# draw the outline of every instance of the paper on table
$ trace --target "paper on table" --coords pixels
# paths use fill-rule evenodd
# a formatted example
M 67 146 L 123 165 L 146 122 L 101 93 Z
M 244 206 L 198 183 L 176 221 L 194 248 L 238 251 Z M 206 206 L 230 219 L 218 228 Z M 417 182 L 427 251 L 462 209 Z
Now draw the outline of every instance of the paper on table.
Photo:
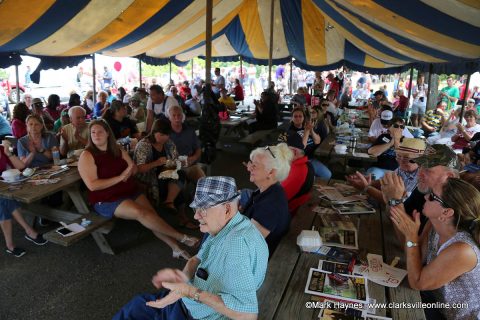
M 370 155 L 367 153 L 358 152 L 354 152 L 353 155 L 354 157 L 363 158 L 370 158 Z
M 333 188 L 334 189 L 326 189 L 323 188 L 318 190 L 331 201 L 336 202 L 340 204 L 345 203 L 357 201 L 366 199 L 365 195 L 353 195 L 346 197 L 342 195 L 339 191 Z
M 402 282 L 403 278 L 407 275 L 407 271 L 402 269 L 396 268 L 384 263 L 382 255 L 370 254 L 370 252 L 367 256 L 368 264 L 368 269 L 365 269 L 365 266 L 356 270 L 354 268 L 354 273 L 359 273 L 367 277 L 371 281 L 384 286 L 391 287 L 396 287 Z

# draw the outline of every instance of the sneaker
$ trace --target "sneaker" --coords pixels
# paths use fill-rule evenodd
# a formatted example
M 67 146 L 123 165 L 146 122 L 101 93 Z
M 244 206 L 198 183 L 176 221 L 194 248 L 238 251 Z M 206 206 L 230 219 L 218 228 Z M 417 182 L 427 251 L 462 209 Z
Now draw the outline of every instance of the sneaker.
M 7 247 L 6 252 L 15 256 L 16 257 L 23 257 L 21 256 L 25 255 L 26 251 L 23 249 L 16 247 L 12 250 L 9 250 Z
M 36 238 L 33 238 L 27 235 L 26 233 L 25 238 L 28 240 L 36 244 L 37 245 L 43 245 L 49 242 L 47 241 L 49 240 L 44 239 L 42 235 L 40 234 L 38 234 Z

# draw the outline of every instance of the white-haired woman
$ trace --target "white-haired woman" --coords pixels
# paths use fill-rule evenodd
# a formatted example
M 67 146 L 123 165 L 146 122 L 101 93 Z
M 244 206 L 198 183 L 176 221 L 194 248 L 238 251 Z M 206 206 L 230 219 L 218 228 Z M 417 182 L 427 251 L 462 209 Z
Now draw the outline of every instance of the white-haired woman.
M 250 181 L 254 183 L 258 188 L 250 196 L 248 200 L 242 199 L 243 207 L 243 214 L 250 218 L 253 223 L 259 230 L 265 238 L 269 248 L 270 256 L 285 233 L 288 231 L 290 222 L 290 214 L 288 208 L 288 201 L 283 188 L 280 184 L 288 175 L 290 170 L 290 164 L 293 158 L 293 153 L 284 142 L 275 146 L 269 146 L 253 150 L 250 155 L 250 161 L 246 165 L 250 175 Z M 243 192 L 244 195 L 248 194 Z

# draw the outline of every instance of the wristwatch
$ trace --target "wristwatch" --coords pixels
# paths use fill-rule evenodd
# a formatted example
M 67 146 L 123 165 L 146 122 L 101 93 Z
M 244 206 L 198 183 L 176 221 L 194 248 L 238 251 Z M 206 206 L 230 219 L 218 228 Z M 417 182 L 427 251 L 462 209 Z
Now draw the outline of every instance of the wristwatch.
M 43 148 L 39 150 L 36 151 L 39 153 L 44 153 L 45 151 L 45 149 Z
M 402 198 L 400 199 L 392 199 L 388 200 L 388 205 L 391 207 L 397 206 L 398 205 L 404 203 L 407 198 Z
M 417 247 L 418 245 L 418 243 L 410 241 L 408 241 L 407 240 L 406 245 L 408 248 Z

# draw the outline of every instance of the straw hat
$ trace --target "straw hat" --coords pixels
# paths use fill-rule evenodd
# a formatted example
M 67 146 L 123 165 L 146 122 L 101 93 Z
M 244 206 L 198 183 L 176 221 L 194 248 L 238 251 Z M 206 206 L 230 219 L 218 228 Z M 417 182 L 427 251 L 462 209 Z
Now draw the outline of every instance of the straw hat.
M 418 157 L 424 154 L 426 148 L 426 144 L 424 140 L 416 138 L 403 138 L 401 145 L 395 150 L 399 154 L 406 155 L 410 155 L 410 157 Z

